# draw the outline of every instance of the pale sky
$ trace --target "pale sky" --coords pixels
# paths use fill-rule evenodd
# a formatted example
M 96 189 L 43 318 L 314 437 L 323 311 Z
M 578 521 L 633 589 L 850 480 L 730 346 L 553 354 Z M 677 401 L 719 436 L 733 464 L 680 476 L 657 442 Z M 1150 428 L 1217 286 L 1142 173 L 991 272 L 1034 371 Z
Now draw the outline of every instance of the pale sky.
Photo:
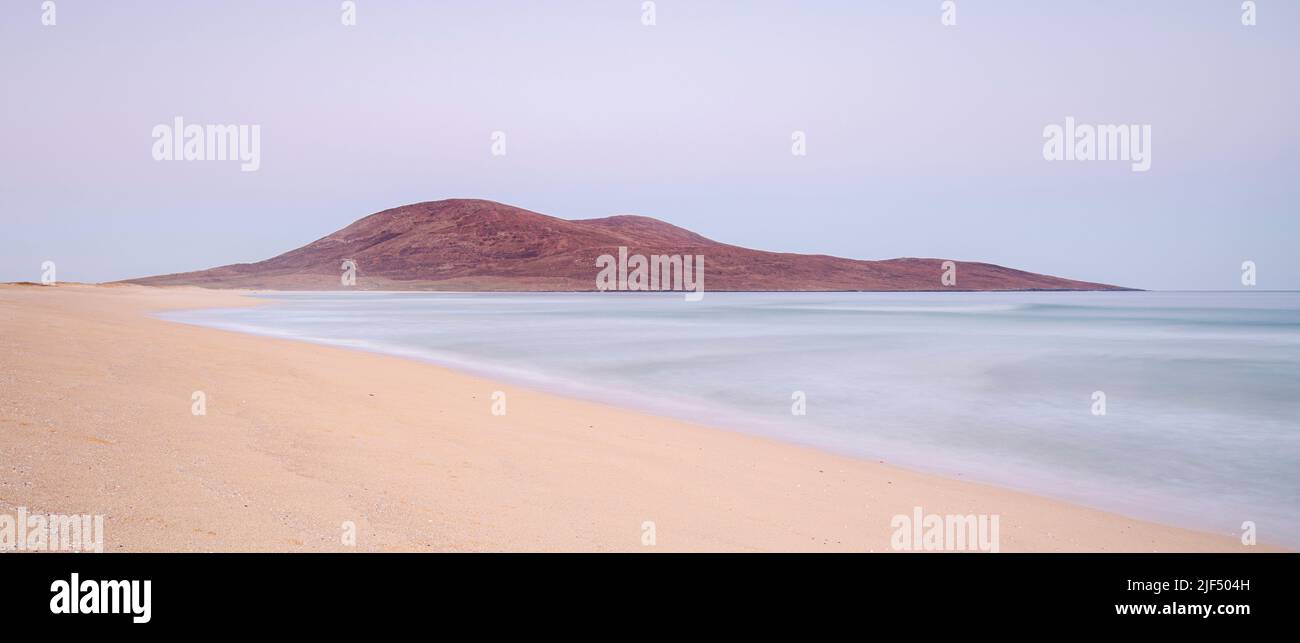
M 56 1 L 56 25 L 43 26 L 40 0 L 10 0 L 0 13 L 0 225 L 0 280 L 39 280 L 43 260 L 56 261 L 59 280 L 103 281 L 264 259 L 319 238 L 369 213 L 407 203 L 453 197 L 486 198 L 569 219 L 632 213 L 660 218 L 723 242 L 767 250 L 830 254 L 863 259 L 920 256 L 986 261 L 1047 274 L 1154 289 L 1238 289 L 1242 261 L 1257 263 L 1259 289 L 1300 289 L 1300 128 L 1299 124 L 1300 2 L 1259 0 L 1256 26 L 1243 26 L 1239 0 L 1061 0 L 1050 2 L 957 1 L 957 25 L 942 25 L 940 0 L 760 1 L 658 0 L 654 26 L 642 25 L 642 0 L 455 2 L 357 0 L 357 25 L 342 26 L 338 0 Z M 158 162 L 151 157 L 151 129 L 178 116 L 197 124 L 256 124 L 261 128 L 261 168 L 242 173 L 236 162 Z M 1127 162 L 1044 161 L 1043 128 L 1069 116 L 1082 123 L 1151 125 L 1152 169 L 1134 173 Z M 493 131 L 507 133 L 507 156 L 489 153 Z M 807 156 L 790 154 L 794 131 L 806 132 Z

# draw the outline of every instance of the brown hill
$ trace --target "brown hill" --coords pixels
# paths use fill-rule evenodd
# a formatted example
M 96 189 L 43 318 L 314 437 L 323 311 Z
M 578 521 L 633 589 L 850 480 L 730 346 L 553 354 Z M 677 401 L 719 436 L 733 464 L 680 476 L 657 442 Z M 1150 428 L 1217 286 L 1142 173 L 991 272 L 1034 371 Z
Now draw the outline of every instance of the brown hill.
M 876 261 L 853 260 L 829 256 L 767 252 L 723 244 L 653 218 L 626 215 L 584 220 L 565 220 L 486 200 L 451 199 L 397 207 L 367 216 L 341 230 L 302 247 L 260 262 L 228 265 L 207 270 L 134 279 L 127 282 L 150 285 L 193 285 L 216 288 L 342 290 L 340 277 L 343 260 L 355 262 L 357 289 L 573 291 L 596 290 L 597 257 L 603 254 L 617 255 L 621 245 L 631 254 L 704 255 L 705 290 L 782 291 L 1065 290 L 1124 290 L 1118 287 L 1036 274 L 984 263 L 957 262 L 957 285 L 947 288 L 940 283 L 942 259 L 904 258 Z

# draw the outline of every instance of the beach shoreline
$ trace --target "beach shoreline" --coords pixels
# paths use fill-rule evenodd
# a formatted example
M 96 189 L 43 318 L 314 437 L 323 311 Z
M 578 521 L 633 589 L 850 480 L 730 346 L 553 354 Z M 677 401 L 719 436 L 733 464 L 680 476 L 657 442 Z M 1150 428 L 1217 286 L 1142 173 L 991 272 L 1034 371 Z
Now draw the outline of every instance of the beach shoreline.
M 56 287 L 0 285 L 5 380 L 0 402 L 0 510 L 105 515 L 107 551 L 893 551 L 894 519 L 921 509 L 925 514 L 998 516 L 1000 525 L 999 551 L 1262 551 L 1230 534 L 1212 534 L 1159 524 L 994 486 L 936 476 L 784 442 L 544 393 L 406 358 L 158 320 L 152 313 L 168 310 L 257 305 L 246 291 L 64 284 Z M 491 412 L 497 391 L 505 393 L 507 413 Z M 192 413 L 196 391 L 205 397 L 205 415 Z M 340 538 L 349 523 L 355 527 L 355 547 Z

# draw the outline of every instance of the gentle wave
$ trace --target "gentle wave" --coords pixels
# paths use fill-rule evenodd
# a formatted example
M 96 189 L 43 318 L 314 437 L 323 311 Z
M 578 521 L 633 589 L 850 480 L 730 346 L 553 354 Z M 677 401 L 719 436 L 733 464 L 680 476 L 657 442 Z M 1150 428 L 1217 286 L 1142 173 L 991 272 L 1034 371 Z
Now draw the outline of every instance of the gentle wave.
M 1020 488 L 1135 515 L 1223 533 L 1237 533 L 1243 521 L 1253 521 L 1277 543 L 1300 545 L 1300 331 L 1299 293 L 1124 293 L 710 293 L 699 303 L 670 294 L 302 293 L 272 295 L 270 306 L 166 314 L 169 319 L 421 359 L 510 382 L 912 466 Z M 807 416 L 791 415 L 792 394 L 806 394 Z M 1107 394 L 1107 415 L 1091 414 L 1095 390 Z

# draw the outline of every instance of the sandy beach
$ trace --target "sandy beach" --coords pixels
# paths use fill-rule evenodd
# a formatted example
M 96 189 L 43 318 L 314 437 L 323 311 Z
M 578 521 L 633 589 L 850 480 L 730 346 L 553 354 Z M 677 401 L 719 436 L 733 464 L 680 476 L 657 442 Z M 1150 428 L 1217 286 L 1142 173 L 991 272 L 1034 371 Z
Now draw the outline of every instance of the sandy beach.
M 997 514 L 1001 551 L 1252 551 L 1231 535 L 1189 531 L 982 484 L 935 476 L 766 439 L 522 389 L 413 360 L 184 325 L 150 317 L 150 312 L 182 308 L 257 305 L 242 292 L 135 286 L 0 286 L 0 510 L 105 515 L 105 551 L 891 551 L 892 517 L 923 507 L 927 514 Z M 508 395 L 507 415 L 491 414 L 493 391 Z M 348 521 L 356 525 L 356 546 L 344 545 L 340 534 Z M 192 414 L 194 392 L 206 395 L 206 415 Z M 654 545 L 643 543 L 646 524 L 653 523 Z

